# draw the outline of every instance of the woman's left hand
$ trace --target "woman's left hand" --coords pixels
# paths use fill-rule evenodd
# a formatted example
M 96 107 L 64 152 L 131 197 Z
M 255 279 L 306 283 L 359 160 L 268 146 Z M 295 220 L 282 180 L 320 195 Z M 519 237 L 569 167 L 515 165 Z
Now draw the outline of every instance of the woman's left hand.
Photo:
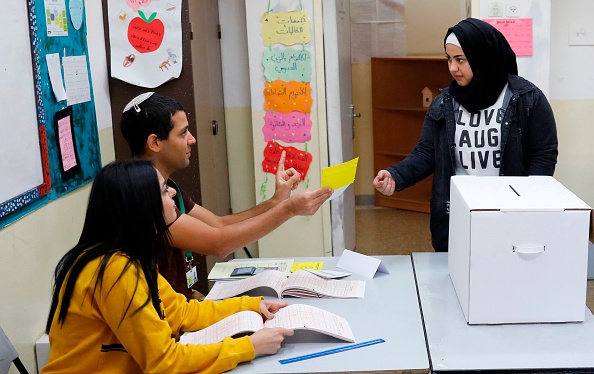
M 290 305 L 286 302 L 282 302 L 274 301 L 263 299 L 260 303 L 260 310 L 262 314 L 266 320 L 274 318 L 274 313 L 275 313 L 282 308 L 287 306 Z

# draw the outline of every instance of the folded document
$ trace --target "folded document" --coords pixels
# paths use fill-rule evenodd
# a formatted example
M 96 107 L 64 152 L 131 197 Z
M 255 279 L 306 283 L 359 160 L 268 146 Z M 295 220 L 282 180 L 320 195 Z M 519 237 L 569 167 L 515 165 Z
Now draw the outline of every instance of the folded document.
M 298 271 L 293 273 L 287 277 L 281 272 L 276 270 L 266 270 L 259 274 L 237 281 L 220 281 L 215 284 L 207 295 L 206 299 L 218 300 L 240 295 L 251 290 L 262 287 L 274 290 L 279 298 L 290 296 L 304 298 L 363 298 L 365 290 L 365 282 L 356 280 L 347 280 L 325 279 L 304 270 Z

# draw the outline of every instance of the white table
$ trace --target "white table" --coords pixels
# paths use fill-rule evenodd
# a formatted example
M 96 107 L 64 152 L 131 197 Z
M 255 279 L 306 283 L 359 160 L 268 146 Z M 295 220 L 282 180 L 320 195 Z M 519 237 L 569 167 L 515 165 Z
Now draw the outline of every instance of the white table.
M 467 325 L 448 273 L 447 253 L 413 253 L 413 262 L 427 339 L 429 353 L 433 372 L 437 373 L 448 372 L 488 371 L 490 373 L 499 371 L 540 373 L 545 372 L 565 373 L 594 372 L 594 317 L 587 307 L 585 321 L 580 323 L 530 324 L 498 325 Z
M 253 362 L 241 363 L 232 373 L 324 373 L 377 371 L 394 373 L 403 372 L 408 374 L 429 373 L 429 363 L 410 256 L 378 256 L 388 268 L 390 274 L 377 273 L 373 280 L 354 274 L 345 279 L 366 280 L 365 298 L 361 299 L 320 299 L 288 298 L 282 299 L 288 302 L 306 304 L 322 308 L 339 315 L 347 319 L 358 343 L 381 338 L 387 342 L 284 365 L 279 363 L 279 359 L 286 359 L 352 344 L 319 333 L 307 331 L 296 331 L 295 335 L 287 338 L 277 355 L 257 357 Z M 339 257 L 310 257 L 306 258 L 295 258 L 295 262 L 323 261 L 325 270 L 342 270 L 335 267 Z

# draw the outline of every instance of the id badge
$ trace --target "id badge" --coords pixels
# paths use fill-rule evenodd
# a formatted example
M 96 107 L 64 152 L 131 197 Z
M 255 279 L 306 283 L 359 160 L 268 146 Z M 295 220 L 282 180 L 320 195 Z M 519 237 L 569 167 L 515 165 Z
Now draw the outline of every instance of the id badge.
M 197 270 L 196 266 L 193 266 L 190 270 L 186 272 L 186 276 L 187 286 L 189 288 L 193 285 L 198 281 Z

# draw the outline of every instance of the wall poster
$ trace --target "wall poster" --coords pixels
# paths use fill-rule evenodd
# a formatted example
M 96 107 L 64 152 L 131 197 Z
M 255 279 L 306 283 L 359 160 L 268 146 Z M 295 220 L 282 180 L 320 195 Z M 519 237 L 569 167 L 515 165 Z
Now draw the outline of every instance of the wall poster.
M 260 36 L 266 49 L 263 54 L 262 61 L 265 82 L 264 101 L 265 116 L 262 130 L 266 144 L 263 154 L 262 169 L 265 173 L 276 174 L 276 167 L 282 151 L 286 151 L 285 170 L 292 167 L 299 172 L 307 187 L 309 180 L 307 175 L 313 156 L 307 149 L 307 141 L 311 140 L 311 132 L 312 122 L 310 118 L 313 101 L 312 90 L 310 86 L 312 66 L 311 52 L 306 49 L 306 44 L 311 42 L 311 19 L 301 5 L 301 10 L 275 11 L 269 7 L 262 16 Z M 266 200 L 267 177 L 260 189 L 261 199 Z M 302 143 L 303 148 L 282 146 L 277 141 L 288 143 Z
M 157 87 L 168 81 L 179 77 L 182 69 L 182 34 L 181 17 L 182 5 L 181 0 L 108 0 L 108 18 L 111 53 L 111 73 L 112 77 L 140 87 L 153 88 Z

